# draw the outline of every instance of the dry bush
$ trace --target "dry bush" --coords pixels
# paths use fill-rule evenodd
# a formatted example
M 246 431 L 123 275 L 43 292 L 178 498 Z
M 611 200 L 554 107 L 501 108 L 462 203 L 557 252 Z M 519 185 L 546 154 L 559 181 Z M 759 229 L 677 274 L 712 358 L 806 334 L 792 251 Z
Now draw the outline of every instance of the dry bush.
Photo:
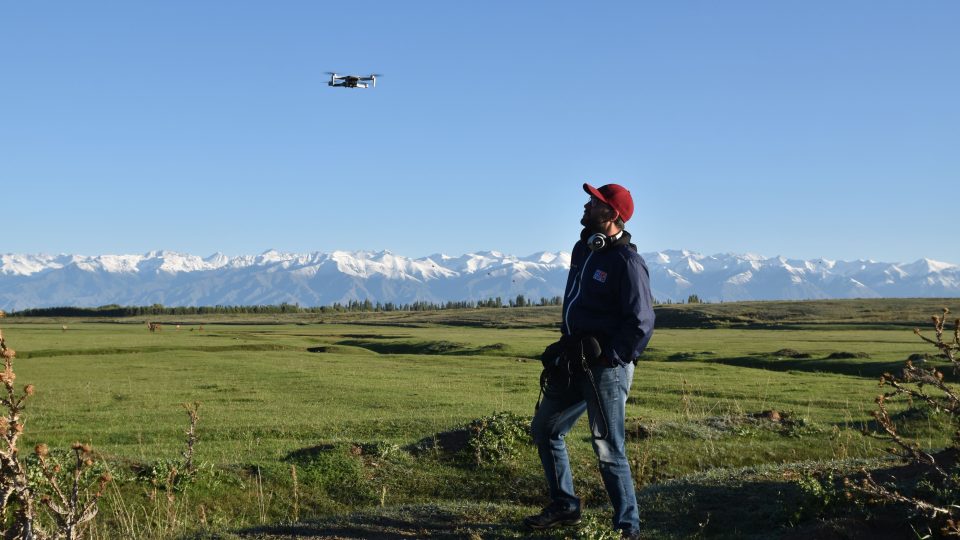
M 936 531 L 945 536 L 960 536 L 960 470 L 957 457 L 960 452 L 960 390 L 944 382 L 944 374 L 934 367 L 908 360 L 900 375 L 883 374 L 879 384 L 888 390 L 876 398 L 877 409 L 873 414 L 880 429 L 871 435 L 892 443 L 887 451 L 906 463 L 894 471 L 884 471 L 884 477 L 879 480 L 867 470 L 861 470 L 859 480 L 844 479 L 850 496 L 856 495 L 867 503 L 891 504 L 908 509 L 929 531 Z M 919 403 L 936 412 L 948 415 L 950 428 L 953 432 L 950 446 L 937 452 L 926 450 L 920 444 L 901 435 L 888 409 L 888 403 L 905 400 L 911 407 Z M 922 340 L 936 347 L 939 352 L 937 356 L 948 361 L 954 375 L 960 374 L 960 318 L 954 321 L 952 336 L 944 340 L 945 324 L 949 310 L 944 308 L 942 316 L 933 316 L 935 338 L 924 336 L 919 329 L 913 330 Z
M 74 458 L 67 470 L 51 458 L 48 446 L 42 443 L 35 447 L 35 455 L 39 463 L 39 477 L 32 472 L 20 455 L 18 443 L 25 427 L 21 416 L 26 401 L 34 392 L 34 385 L 28 384 L 18 393 L 14 384 L 16 377 L 12 366 L 17 352 L 8 347 L 0 331 L 0 355 L 3 359 L 4 369 L 0 376 L 5 391 L 0 395 L 0 402 L 4 416 L 0 421 L 0 521 L 0 534 L 5 538 L 29 540 L 63 539 L 72 540 L 80 538 L 84 527 L 97 515 L 97 505 L 105 486 L 111 479 L 107 472 L 92 480 L 89 474 L 94 463 L 91 446 L 75 442 L 73 446 Z

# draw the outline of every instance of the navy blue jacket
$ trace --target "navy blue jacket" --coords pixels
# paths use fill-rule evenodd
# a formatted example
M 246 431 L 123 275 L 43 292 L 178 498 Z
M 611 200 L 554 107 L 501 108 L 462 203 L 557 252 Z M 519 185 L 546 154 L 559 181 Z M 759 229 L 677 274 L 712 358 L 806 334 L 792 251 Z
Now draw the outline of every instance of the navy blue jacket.
M 629 241 L 631 236 L 625 232 L 612 246 L 600 251 L 591 251 L 583 238 L 573 247 L 563 306 L 563 321 L 561 330 L 564 335 L 586 334 L 595 337 L 601 345 L 604 357 L 619 365 L 634 361 L 645 349 L 653 333 L 655 320 L 649 282 L 649 273 L 644 260 Z

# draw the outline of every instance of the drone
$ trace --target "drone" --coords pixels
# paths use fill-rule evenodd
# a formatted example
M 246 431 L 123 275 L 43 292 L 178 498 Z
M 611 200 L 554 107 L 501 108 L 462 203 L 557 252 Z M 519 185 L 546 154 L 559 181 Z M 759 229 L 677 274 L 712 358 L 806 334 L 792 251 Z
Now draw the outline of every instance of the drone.
M 331 76 L 328 86 L 334 87 L 361 88 L 376 87 L 376 79 L 379 74 L 372 74 L 366 77 L 362 76 L 348 75 L 340 76 L 335 73 L 327 72 L 327 74 Z

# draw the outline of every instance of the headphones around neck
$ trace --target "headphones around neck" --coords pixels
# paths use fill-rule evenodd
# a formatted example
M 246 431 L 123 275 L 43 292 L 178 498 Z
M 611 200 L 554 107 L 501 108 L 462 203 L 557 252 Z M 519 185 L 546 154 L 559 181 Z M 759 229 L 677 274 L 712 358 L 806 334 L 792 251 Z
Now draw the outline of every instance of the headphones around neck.
M 590 250 L 595 252 L 600 251 L 610 246 L 617 240 L 621 238 L 623 234 L 623 229 L 615 235 L 608 236 L 602 233 L 596 233 L 590 236 L 587 240 L 587 245 Z

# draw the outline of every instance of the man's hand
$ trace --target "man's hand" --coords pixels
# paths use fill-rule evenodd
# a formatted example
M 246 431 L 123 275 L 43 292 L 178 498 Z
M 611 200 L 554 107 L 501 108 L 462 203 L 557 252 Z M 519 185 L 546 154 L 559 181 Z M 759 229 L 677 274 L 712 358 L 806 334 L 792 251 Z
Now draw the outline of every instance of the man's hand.
M 601 345 L 595 337 L 591 336 L 587 336 L 581 339 L 581 344 L 584 356 L 587 362 L 591 365 L 595 366 L 600 365 L 607 366 L 611 365 L 609 359 L 604 356 Z

